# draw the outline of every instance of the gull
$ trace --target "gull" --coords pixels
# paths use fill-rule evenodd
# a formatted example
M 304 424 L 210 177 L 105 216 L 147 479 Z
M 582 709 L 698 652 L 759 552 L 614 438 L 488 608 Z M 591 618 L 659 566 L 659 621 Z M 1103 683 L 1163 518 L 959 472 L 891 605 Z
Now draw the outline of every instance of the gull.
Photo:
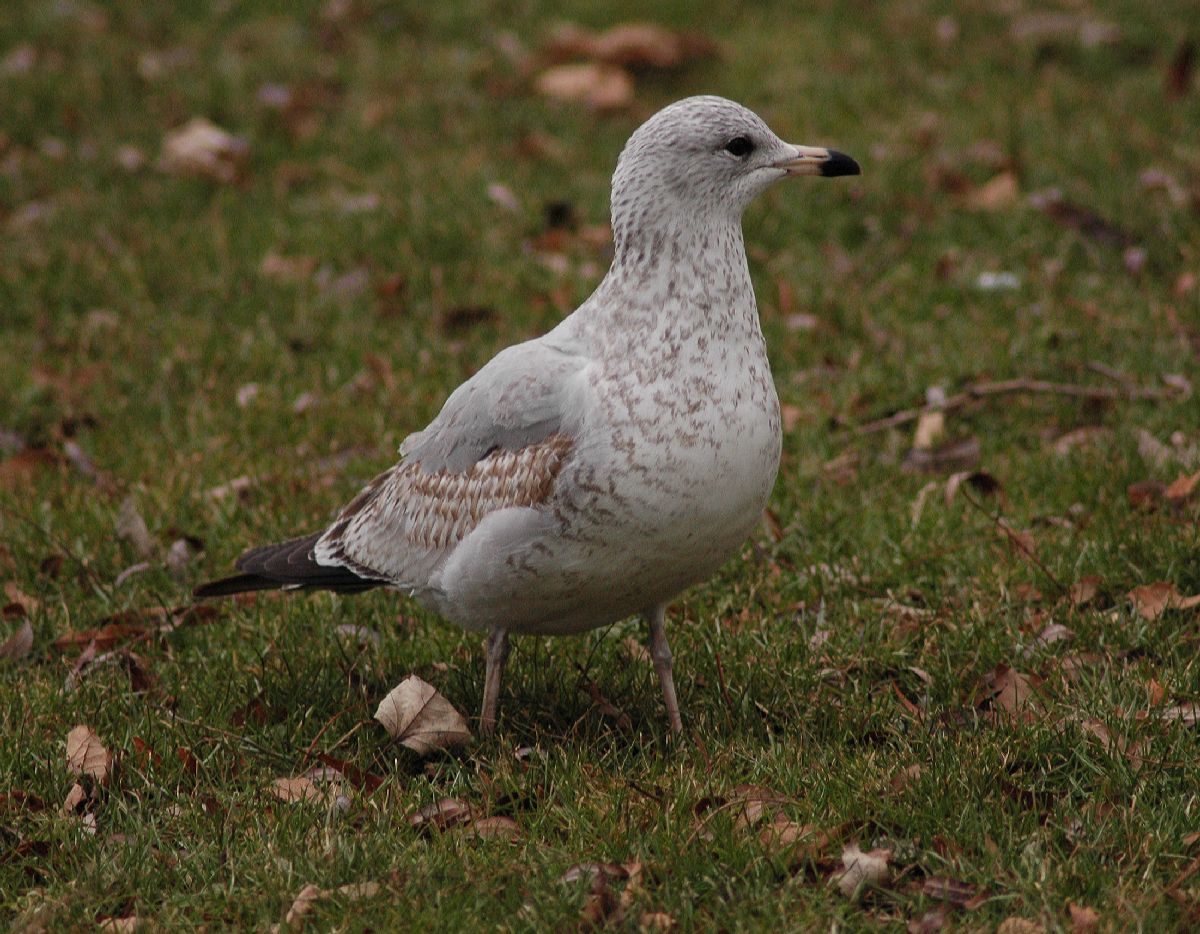
M 642 613 L 649 622 L 649 645 L 673 736 L 683 731 L 664 619 L 671 598 L 712 575 L 738 549 L 759 521 L 775 482 L 781 451 L 781 418 L 744 249 L 741 217 L 749 202 L 773 183 L 787 177 L 858 175 L 859 164 L 838 150 L 784 143 L 752 110 L 718 96 L 696 96 L 669 105 L 638 127 L 622 150 L 612 181 L 611 214 L 615 258 L 590 298 L 547 334 L 503 350 L 449 396 L 435 420 L 402 441 L 399 463 L 372 480 L 323 531 L 247 551 L 235 562 L 239 574 L 197 587 L 198 598 L 263 589 L 357 591 L 392 587 L 465 629 L 486 632 L 486 663 L 480 730 L 492 734 L 510 634 L 577 634 Z

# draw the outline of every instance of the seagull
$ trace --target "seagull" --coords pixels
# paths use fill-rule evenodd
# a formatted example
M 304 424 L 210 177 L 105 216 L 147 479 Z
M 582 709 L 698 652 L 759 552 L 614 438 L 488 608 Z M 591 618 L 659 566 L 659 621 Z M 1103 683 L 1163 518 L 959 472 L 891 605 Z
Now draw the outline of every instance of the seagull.
M 780 412 L 745 254 L 741 218 L 746 205 L 773 183 L 792 176 L 857 176 L 860 165 L 837 150 L 785 143 L 753 111 L 719 96 L 693 96 L 668 105 L 635 130 L 617 159 L 610 206 L 615 257 L 593 295 L 547 334 L 503 350 L 449 396 L 435 420 L 402 441 L 399 462 L 375 478 L 322 531 L 247 551 L 235 562 L 239 574 L 199 586 L 200 599 L 265 589 L 359 592 L 382 586 L 399 590 L 451 622 L 486 634 L 486 663 L 480 731 L 493 734 L 510 634 L 578 634 L 641 613 L 648 619 L 650 656 L 659 679 L 672 736 L 683 731 L 665 622 L 669 601 L 711 575 L 736 551 L 759 522 L 777 476 L 782 440 Z

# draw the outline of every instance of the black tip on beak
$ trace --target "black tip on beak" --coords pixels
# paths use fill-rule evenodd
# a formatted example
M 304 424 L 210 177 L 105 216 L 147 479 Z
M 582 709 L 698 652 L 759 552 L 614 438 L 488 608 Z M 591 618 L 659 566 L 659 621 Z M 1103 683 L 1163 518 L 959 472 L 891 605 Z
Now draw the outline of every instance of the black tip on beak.
M 829 177 L 861 175 L 861 169 L 858 163 L 851 157 L 841 152 L 834 150 L 829 150 L 829 159 L 820 165 L 820 176 Z

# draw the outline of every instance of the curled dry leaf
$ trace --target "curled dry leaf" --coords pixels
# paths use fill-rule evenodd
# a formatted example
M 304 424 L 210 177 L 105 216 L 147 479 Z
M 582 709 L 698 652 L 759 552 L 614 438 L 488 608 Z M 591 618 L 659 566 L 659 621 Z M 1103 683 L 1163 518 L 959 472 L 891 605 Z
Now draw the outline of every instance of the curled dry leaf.
M 1165 580 L 1137 587 L 1130 591 L 1128 595 L 1137 613 L 1148 621 L 1156 619 L 1169 609 L 1188 610 L 1200 606 L 1200 594 L 1184 597 L 1179 593 L 1174 583 Z
M 25 618 L 17 630 L 0 645 L 0 660 L 7 661 L 15 661 L 23 658 L 29 654 L 33 645 L 33 630 L 29 621 Z
M 1190 475 L 1180 475 L 1177 479 L 1167 486 L 1163 492 L 1163 498 L 1172 503 L 1181 504 L 1189 500 L 1195 492 L 1200 481 L 1200 471 Z
M 444 798 L 436 802 L 426 805 L 409 815 L 408 820 L 410 826 L 419 829 L 439 828 L 444 829 L 469 821 L 472 816 L 472 809 L 469 805 L 456 798 Z
M 1028 720 L 1032 719 L 1036 687 L 1040 680 L 1033 676 L 1028 676 L 1005 665 L 1000 665 L 984 678 L 984 703 L 990 702 L 991 709 L 1002 716 Z
M 583 103 L 598 110 L 616 110 L 628 106 L 634 100 L 634 87 L 632 78 L 623 69 L 610 65 L 591 63 L 560 65 L 551 67 L 538 76 L 535 82 L 535 89 L 543 96 L 564 102 Z
M 862 851 L 855 842 L 845 848 L 842 855 L 844 869 L 833 876 L 833 880 L 843 895 L 856 901 L 866 888 L 885 886 L 890 876 L 889 863 L 892 855 L 890 850 L 878 849 L 867 852 Z
M 410 675 L 388 693 L 378 706 L 374 716 L 394 738 L 420 755 L 427 755 L 435 751 L 471 742 L 472 736 L 465 719 L 434 687 L 415 675 Z
M 236 180 L 239 165 L 247 156 L 249 148 L 245 139 L 232 135 L 203 117 L 196 117 L 164 137 L 161 167 L 169 173 L 198 175 L 227 183 Z
M 107 782 L 112 767 L 112 757 L 98 736 L 87 725 L 77 725 L 68 734 L 66 742 L 66 759 L 68 769 L 75 774 L 87 775 L 100 784 Z
M 481 839 L 496 839 L 509 840 L 520 836 L 520 828 L 516 821 L 503 815 L 477 819 L 464 826 L 463 832 L 477 837 Z

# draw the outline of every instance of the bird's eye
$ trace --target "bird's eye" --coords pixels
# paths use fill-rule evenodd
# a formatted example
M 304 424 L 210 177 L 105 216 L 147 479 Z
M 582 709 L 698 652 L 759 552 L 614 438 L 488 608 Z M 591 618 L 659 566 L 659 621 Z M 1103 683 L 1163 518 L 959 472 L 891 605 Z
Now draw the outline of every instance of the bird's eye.
M 736 157 L 743 158 L 749 155 L 755 148 L 751 140 L 743 136 L 732 138 L 725 146 L 725 150 Z

